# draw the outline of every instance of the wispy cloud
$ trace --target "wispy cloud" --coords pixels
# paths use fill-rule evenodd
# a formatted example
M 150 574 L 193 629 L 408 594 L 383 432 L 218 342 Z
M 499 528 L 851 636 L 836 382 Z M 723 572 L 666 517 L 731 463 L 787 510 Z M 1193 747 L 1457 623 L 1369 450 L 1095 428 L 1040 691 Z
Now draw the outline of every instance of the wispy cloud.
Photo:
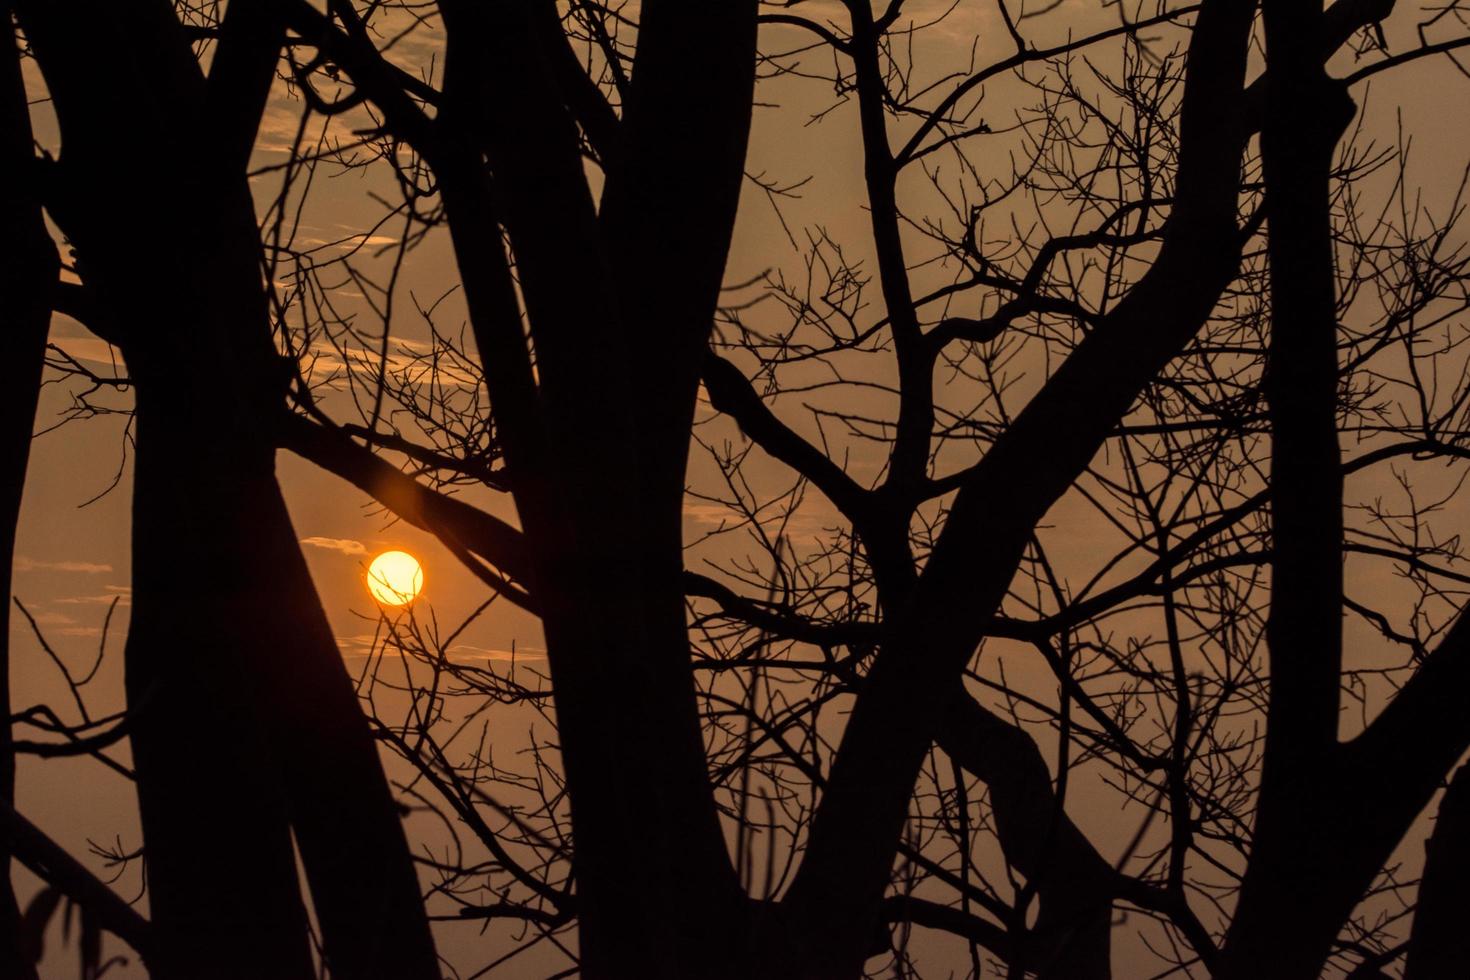
M 73 618 L 57 612 L 38 612 L 32 614 L 30 618 L 37 626 L 58 626 L 71 625 L 76 622 Z
M 768 503 L 756 520 L 770 531 L 778 526 L 785 537 L 792 542 L 810 544 L 826 540 L 829 536 L 829 529 L 841 522 L 834 509 L 820 498 L 806 501 L 794 513 L 784 514 Z M 683 509 L 684 518 L 712 534 L 749 526 L 751 518 L 732 506 L 718 502 L 685 502 Z
M 368 235 L 358 234 L 349 236 L 336 244 L 338 248 L 346 250 L 365 246 L 370 247 L 395 244 L 399 241 L 396 237 L 383 235 Z
M 61 598 L 54 600 L 55 604 L 68 605 L 109 605 L 116 601 L 120 609 L 131 606 L 131 591 L 127 587 L 113 586 L 107 586 L 105 594 L 76 596 Z
M 325 550 L 335 551 L 348 556 L 366 555 L 367 549 L 361 542 L 350 539 L 339 539 L 327 537 L 313 536 L 301 539 L 301 544 Z
M 462 664 L 514 662 L 522 663 L 546 661 L 546 650 L 517 644 L 514 649 L 490 648 L 461 643 L 448 648 L 448 656 L 452 662 Z M 392 657 L 403 655 L 399 649 L 383 649 L 384 639 L 381 635 L 362 634 L 353 636 L 336 636 L 337 644 L 345 657 L 356 659 L 379 653 Z
M 22 555 L 15 558 L 13 567 L 16 572 L 47 571 L 88 574 L 99 574 L 113 571 L 113 566 L 105 564 L 77 561 L 41 561 Z
M 380 365 L 401 382 L 416 388 L 431 381 L 440 387 L 468 391 L 475 390 L 480 382 L 478 376 L 451 359 L 442 359 L 436 362 L 431 376 L 424 373 L 424 359 L 433 349 L 430 344 L 393 335 L 385 364 L 379 350 L 350 345 L 340 349 L 329 341 L 319 341 L 313 344 L 310 351 L 309 365 L 312 375 L 327 376 L 345 370 L 375 372 Z
M 685 517 L 699 524 L 709 526 L 733 526 L 745 523 L 747 519 L 744 514 L 732 507 L 717 503 L 685 503 L 683 510 Z
M 546 659 L 545 650 L 519 646 L 514 650 L 509 650 L 479 647 L 467 644 L 457 644 L 449 649 L 450 658 L 457 662 L 490 661 L 504 662 L 519 661 L 540 661 Z

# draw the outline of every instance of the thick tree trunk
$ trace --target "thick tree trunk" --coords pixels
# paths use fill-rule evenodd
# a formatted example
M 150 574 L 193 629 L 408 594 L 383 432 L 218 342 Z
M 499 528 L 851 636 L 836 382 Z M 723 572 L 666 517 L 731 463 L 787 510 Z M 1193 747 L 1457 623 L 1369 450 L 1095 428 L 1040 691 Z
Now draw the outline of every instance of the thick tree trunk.
M 1319 976 L 1338 932 L 1388 853 L 1378 853 L 1367 838 L 1379 836 L 1354 820 L 1355 809 L 1330 772 L 1302 778 L 1289 790 L 1283 786 L 1275 790 L 1276 823 L 1255 835 L 1245 881 L 1221 953 L 1210 966 L 1215 979 L 1262 977 L 1308 980 Z M 1351 779 L 1346 772 L 1337 778 Z
M 567 41 L 548 11 L 522 18 L 468 3 L 444 4 L 449 35 L 444 122 L 454 147 L 437 162 L 475 329 L 533 560 L 532 586 L 544 624 L 573 820 L 582 972 L 589 977 L 739 976 L 745 903 L 735 878 L 712 799 L 690 668 L 682 586 L 682 505 L 684 470 L 699 375 L 738 199 L 754 75 L 755 3 L 696 5 L 654 1 L 644 4 L 632 93 L 613 144 L 602 216 L 592 206 L 555 66 Z M 509 228 L 537 352 L 537 381 L 530 382 L 520 318 L 495 226 Z M 629 345 L 654 344 L 670 356 L 653 360 L 623 356 Z M 495 194 L 488 193 L 481 152 L 494 169 Z M 565 289 L 566 269 L 575 269 L 584 289 Z
M 1217 979 L 1269 975 L 1287 980 L 1317 977 L 1338 932 L 1378 868 L 1384 835 L 1360 818 L 1369 803 L 1345 790 L 1358 780 L 1342 769 L 1337 733 L 1341 659 L 1342 575 L 1342 469 L 1337 437 L 1337 324 L 1329 181 L 1334 149 L 1355 108 L 1346 92 L 1327 78 L 1320 55 L 1326 39 L 1321 4 L 1266 0 L 1264 11 L 1268 56 L 1267 95 L 1262 140 L 1271 269 L 1272 325 L 1265 385 L 1272 428 L 1273 591 L 1267 628 L 1271 681 L 1263 764 L 1250 860 L 1224 947 L 1212 968 Z
M 1426 846 L 1425 862 L 1410 939 L 1404 974 L 1405 980 L 1451 980 L 1463 976 L 1470 959 L 1470 932 L 1466 920 L 1470 907 L 1470 764 L 1457 771 L 1441 801 L 1434 831 Z
M 1317 978 L 1344 924 L 1438 786 L 1439 778 L 1425 784 L 1397 779 L 1386 770 L 1414 752 L 1437 754 L 1438 747 L 1412 742 L 1389 758 L 1372 760 L 1351 743 L 1290 787 L 1276 786 L 1278 814 L 1286 815 L 1254 839 L 1248 869 L 1221 953 L 1209 964 L 1212 977 L 1247 980 L 1257 977 Z M 1462 684 L 1454 684 L 1444 695 L 1451 702 Z M 1418 768 L 1418 760 L 1405 761 L 1401 768 Z M 1464 750 L 1463 738 L 1455 754 Z
M 294 828 L 322 930 L 327 962 L 336 978 L 425 978 L 439 975 L 405 843 L 369 732 L 327 626 L 273 475 L 273 451 L 258 432 L 222 432 L 207 408 L 141 388 L 135 492 L 134 618 L 129 640 L 129 687 L 132 701 L 143 706 L 134 734 L 139 770 L 156 919 L 183 924 L 197 950 L 217 952 L 249 938 L 262 956 L 231 976 L 290 976 L 293 963 L 310 968 L 286 821 Z M 276 898 L 251 898 L 225 916 L 200 908 L 199 853 L 229 854 L 231 863 L 218 871 L 234 891 L 235 861 L 250 861 L 253 875 L 277 861 Z M 238 812 L 239 830 L 260 853 L 235 855 L 232 846 L 198 840 L 219 832 L 200 815 L 223 808 Z M 190 863 L 178 875 L 181 907 L 159 906 L 158 850 Z M 193 797 L 219 778 L 219 807 L 198 806 Z
M 134 485 L 133 611 L 126 649 L 130 730 L 148 866 L 150 915 L 158 932 L 160 952 L 155 977 L 309 978 L 313 973 L 282 784 L 270 761 L 265 718 L 252 697 L 254 660 L 277 654 L 259 643 L 257 624 L 275 614 L 271 594 L 277 570 L 256 560 L 255 539 L 272 531 L 260 525 L 260 485 L 270 479 L 269 454 L 231 441 L 240 458 L 224 461 L 219 428 L 206 425 L 199 406 L 171 404 L 140 384 Z M 238 472 L 247 465 L 253 471 L 247 485 Z
M 265 321 L 252 254 L 254 220 L 241 199 L 243 188 L 217 196 L 202 223 L 225 246 L 196 266 L 183 264 L 199 289 L 193 331 L 215 355 L 202 363 L 238 366 L 226 384 L 212 384 L 186 350 L 159 346 L 158 325 L 138 321 L 129 360 L 150 365 L 139 377 L 139 428 L 135 504 L 135 604 L 129 689 L 146 702 L 152 678 L 165 675 L 183 701 L 225 684 L 224 705 L 236 696 L 248 755 L 239 761 L 242 782 L 259 770 L 260 821 L 268 827 L 290 818 L 314 900 L 328 964 L 337 978 L 436 978 L 438 969 L 403 831 L 372 740 L 305 564 L 274 476 L 270 413 L 281 411 L 273 358 L 261 353 Z M 198 768 L 186 748 L 165 741 L 155 773 L 160 785 Z M 217 644 L 222 675 L 190 673 L 191 647 Z M 277 923 L 281 934 L 301 943 L 305 929 L 293 919 Z M 170 608 L 187 605 L 189 618 L 169 623 Z M 183 832 L 175 825 L 163 831 L 167 840 Z M 145 607 L 156 607 L 157 620 L 147 618 Z
M 678 699 L 692 700 L 689 690 L 671 690 L 666 670 L 674 653 L 659 641 L 675 632 L 685 642 L 681 591 L 666 605 L 677 617 L 655 642 L 646 630 L 642 556 L 652 545 L 636 533 L 649 519 L 627 485 L 606 475 L 625 471 L 625 439 L 607 439 L 576 424 L 552 428 L 529 375 L 517 303 L 500 241 L 486 170 L 477 152 L 451 153 L 437 165 L 475 330 L 512 471 L 529 566 L 523 570 L 543 622 L 556 701 L 559 740 L 574 824 L 580 966 L 586 977 L 697 977 L 737 969 L 739 931 L 728 928 L 743 909 L 743 897 L 722 883 L 733 879 L 713 815 L 682 821 L 690 798 L 709 800 L 707 784 L 698 730 L 667 723 L 670 716 L 688 718 Z M 462 59 L 455 39 L 481 36 L 451 20 L 447 89 L 457 99 Z M 706 870 L 716 857 L 725 867 L 723 877 Z M 601 411 L 593 396 L 582 421 Z M 671 756 L 684 762 L 683 773 L 672 775 Z M 516 257 L 529 263 L 530 247 Z
M 39 201 L 32 195 L 34 150 L 18 54 L 13 37 L 7 36 L 0 66 L 0 295 L 6 303 L 0 323 L 0 601 L 4 602 L 8 615 L 0 617 L 0 626 L 8 620 L 15 540 L 50 317 L 50 301 L 60 265 L 55 247 L 44 225 Z M 33 978 L 36 973 L 19 947 L 18 911 L 10 877 L 11 853 L 0 844 L 0 977 Z M 0 636 L 0 804 L 14 804 L 15 758 L 12 750 L 9 629 Z M 12 25 L 9 4 L 0 4 L 0 14 L 8 32 Z
M 661 784 L 649 774 L 663 769 L 656 755 L 670 749 L 659 720 L 643 709 L 665 693 L 644 642 L 637 590 L 614 577 L 550 568 L 539 580 L 551 587 L 539 594 L 557 593 L 555 601 L 542 608 L 555 689 L 563 765 L 572 792 L 579 933 L 584 975 L 595 978 L 635 975 L 661 978 L 738 976 L 743 898 L 710 899 L 712 882 L 692 870 L 683 876 L 670 856 L 698 849 L 703 829 L 679 824 L 677 798 L 705 788 L 707 784 Z M 697 913 L 688 903 L 702 901 Z
M 310 580 L 274 477 L 271 419 L 282 410 L 282 371 L 274 352 L 259 267 L 259 236 L 243 165 L 271 75 L 260 18 L 232 19 L 219 43 L 245 46 L 220 55 L 208 88 L 168 2 L 134 0 L 107 6 L 24 2 L 21 11 L 62 121 L 63 155 L 52 185 L 57 219 L 76 246 L 83 277 L 101 315 L 95 326 L 123 347 L 139 398 L 134 513 L 134 612 L 127 650 L 130 703 L 154 917 L 169 959 L 159 976 L 308 976 L 312 968 L 290 834 L 292 825 L 315 903 L 327 961 L 337 978 L 437 978 L 438 968 L 403 830 L 367 727 Z

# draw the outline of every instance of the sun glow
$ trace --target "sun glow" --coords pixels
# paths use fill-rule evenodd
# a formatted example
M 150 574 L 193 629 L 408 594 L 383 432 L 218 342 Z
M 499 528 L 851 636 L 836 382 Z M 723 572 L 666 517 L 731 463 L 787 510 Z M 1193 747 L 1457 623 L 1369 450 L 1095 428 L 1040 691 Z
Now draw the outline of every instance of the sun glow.
M 371 562 L 366 581 L 369 592 L 382 604 L 397 607 L 406 605 L 414 600 L 422 590 L 424 582 L 423 568 L 413 556 L 401 551 L 389 551 L 379 555 Z

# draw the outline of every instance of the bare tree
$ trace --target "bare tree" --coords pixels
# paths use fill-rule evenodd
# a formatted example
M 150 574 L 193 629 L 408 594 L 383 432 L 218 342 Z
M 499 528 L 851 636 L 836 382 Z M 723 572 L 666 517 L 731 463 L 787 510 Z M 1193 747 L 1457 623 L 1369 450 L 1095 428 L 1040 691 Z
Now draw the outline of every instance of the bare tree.
M 147 855 L 150 916 L 158 937 L 151 967 L 157 976 L 311 976 L 313 968 L 291 834 L 311 885 L 326 960 L 340 976 L 434 976 L 438 970 L 399 819 L 275 483 L 270 419 L 283 387 L 260 270 L 260 240 L 244 169 L 284 39 L 264 4 L 234 4 L 217 26 L 207 75 L 172 4 L 154 0 L 96 8 L 49 2 L 13 5 L 60 121 L 62 153 L 35 165 L 43 205 L 67 238 L 82 286 L 61 297 L 64 306 L 124 352 L 137 395 L 132 620 L 127 642 L 128 734 L 133 752 Z M 227 840 L 232 872 L 224 876 L 204 857 Z
M 0 449 L 5 469 L 0 481 L 0 524 L 5 538 L 0 543 L 0 581 L 8 607 L 16 528 L 41 377 L 42 358 L 52 306 L 46 287 L 57 278 L 58 255 L 46 229 L 29 171 L 34 150 L 18 51 L 12 37 L 7 39 L 0 83 L 3 118 L 0 129 L 0 225 L 6 256 L 0 286 L 7 297 L 5 375 L 0 380 L 0 418 L 4 418 Z M 20 945 L 19 913 L 10 881 L 11 849 L 0 839 L 0 971 L 21 979 L 35 974 Z M 7 722 L 0 734 L 0 807 L 13 807 L 15 767 L 11 727 Z M 0 709 L 8 719 L 11 711 L 9 630 L 0 640 Z
M 63 53 L 79 32 L 40 5 L 18 4 L 61 114 L 65 152 L 93 162 L 74 188 L 99 187 L 104 158 L 70 148 L 116 121 L 67 76 L 132 79 L 120 49 L 190 81 L 142 88 L 207 135 L 156 132 L 179 169 L 136 172 L 158 239 L 145 251 L 104 234 L 142 219 L 141 203 L 44 199 L 77 249 L 88 323 L 123 346 L 139 393 L 139 522 L 139 598 L 128 656 L 143 657 L 177 603 L 194 603 L 198 638 L 243 608 L 168 591 L 146 549 L 192 547 L 228 513 L 257 516 L 198 560 L 201 570 L 261 561 L 295 570 L 250 644 L 306 644 L 320 677 L 290 679 L 274 661 L 192 683 L 260 710 L 256 739 L 213 791 L 220 800 L 259 780 L 241 827 L 297 829 L 334 970 L 373 976 L 367 939 L 329 916 L 354 907 L 362 840 L 314 858 L 313 830 L 338 826 L 314 786 L 352 709 L 267 464 L 278 444 L 351 481 L 400 519 L 433 532 L 491 591 L 541 619 L 550 675 L 455 661 L 456 629 L 385 615 L 362 693 L 377 737 L 412 766 L 403 796 L 441 812 L 457 846 L 420 860 L 450 918 L 520 922 L 523 949 L 575 932 L 574 968 L 587 976 L 847 977 L 924 968 L 915 928 L 949 934 L 976 976 L 1108 977 L 1120 937 L 1145 946 L 1165 974 L 1304 977 L 1452 963 L 1453 840 L 1437 832 L 1413 933 L 1414 885 L 1392 858 L 1470 743 L 1456 695 L 1466 678 L 1463 552 L 1445 508 L 1464 473 L 1466 266 L 1458 196 L 1435 208 L 1418 197 L 1406 139 L 1384 148 L 1355 110 L 1371 78 L 1453 59 L 1468 39 L 1459 7 L 1401 11 L 1389 0 L 1341 0 L 1326 10 L 1233 0 L 1114 9 L 1111 23 L 995 7 L 1005 52 L 930 69 L 916 50 L 955 21 L 917 3 L 756 4 L 310 3 L 280 0 L 197 20 L 196 47 L 216 43 L 209 73 L 132 20 L 70 63 Z M 819 125 L 856 127 L 865 201 L 860 244 L 819 223 L 790 225 L 802 184 L 744 172 L 757 88 L 830 92 Z M 386 174 L 392 245 L 326 258 L 295 233 L 319 172 Z M 302 118 L 263 222 L 247 211 L 242 161 L 281 48 Z M 754 280 L 723 288 L 743 183 L 771 202 L 796 251 Z M 429 340 L 394 350 L 402 269 L 445 234 L 459 267 L 455 301 L 415 305 Z M 138 265 L 202 226 L 219 248 L 179 257 L 189 281 L 161 319 Z M 147 821 L 177 819 L 145 760 L 153 690 L 134 682 L 133 734 Z M 147 833 L 155 920 L 210 882 L 154 877 L 185 828 Z M 493 706 L 539 714 L 521 768 L 496 761 Z M 290 911 L 279 842 L 261 834 L 251 901 Z M 262 958 L 304 964 L 300 917 L 275 924 Z M 203 352 L 141 323 L 219 322 Z M 372 813 L 392 812 L 364 760 L 349 782 Z M 1078 799 L 1114 801 L 1125 824 L 1106 836 Z M 361 288 L 376 325 L 338 307 L 334 286 Z M 515 523 L 466 502 L 468 490 L 508 496 Z M 703 539 L 687 533 L 692 505 L 722 515 Z M 412 65 L 399 42 L 418 31 L 432 57 Z M 331 732 L 315 726 L 322 691 L 332 692 Z M 199 365 L 240 365 L 224 385 Z M 217 733 L 219 707 L 186 727 Z M 225 939 L 199 932 L 194 956 Z

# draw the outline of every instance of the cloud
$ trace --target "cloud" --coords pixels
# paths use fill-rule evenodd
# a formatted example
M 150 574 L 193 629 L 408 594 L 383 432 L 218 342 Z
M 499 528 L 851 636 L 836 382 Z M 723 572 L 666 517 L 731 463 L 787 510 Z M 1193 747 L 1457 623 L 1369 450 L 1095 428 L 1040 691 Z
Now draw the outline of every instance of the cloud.
M 546 659 L 545 651 L 535 648 L 518 646 L 514 651 L 479 647 L 467 644 L 457 644 L 449 649 L 449 653 L 455 662 L 494 661 L 502 662 L 521 661 L 538 661 Z
M 337 243 L 337 247 L 344 250 L 348 250 L 365 246 L 369 247 L 396 244 L 399 240 L 394 236 L 376 235 L 366 235 L 359 234 L 352 235 Z
M 354 540 L 314 536 L 301 539 L 301 544 L 326 550 L 335 551 L 348 556 L 367 555 L 367 549 L 361 542 Z
M 89 574 L 99 574 L 113 571 L 112 565 L 77 561 L 38 561 L 23 555 L 15 557 L 14 566 L 15 572 L 48 571 Z
M 714 526 L 736 526 L 747 522 L 746 516 L 734 508 L 727 505 L 716 503 L 686 503 L 683 508 L 684 516 L 701 525 Z
M 74 605 L 108 605 L 116 601 L 120 609 L 131 606 L 131 595 L 130 590 L 124 587 L 108 586 L 106 594 L 65 597 L 54 600 L 55 604 Z
M 470 664 L 495 662 L 518 663 L 546 661 L 546 653 L 544 649 L 516 644 L 515 649 L 489 648 L 460 643 L 449 648 L 448 653 L 450 661 L 459 664 Z M 384 636 L 371 634 L 339 635 L 335 639 L 345 658 L 360 659 L 377 653 L 400 657 L 402 651 L 395 649 L 384 649 Z
M 437 361 L 431 374 L 425 372 L 425 359 L 433 350 L 432 345 L 392 334 L 389 339 L 390 348 L 386 360 L 386 369 L 399 383 L 418 388 L 432 382 L 441 388 L 474 391 L 481 384 L 478 375 L 458 364 L 454 358 L 442 358 Z M 313 344 L 304 363 L 313 375 L 324 377 L 347 370 L 371 373 L 376 371 L 383 359 L 379 350 L 355 345 L 345 345 L 342 349 L 329 341 L 323 340 Z M 339 289 L 336 295 L 348 295 Z
M 70 617 L 60 613 L 52 612 L 41 612 L 32 614 L 31 618 L 37 626 L 49 626 L 70 625 L 75 623 L 75 620 Z

